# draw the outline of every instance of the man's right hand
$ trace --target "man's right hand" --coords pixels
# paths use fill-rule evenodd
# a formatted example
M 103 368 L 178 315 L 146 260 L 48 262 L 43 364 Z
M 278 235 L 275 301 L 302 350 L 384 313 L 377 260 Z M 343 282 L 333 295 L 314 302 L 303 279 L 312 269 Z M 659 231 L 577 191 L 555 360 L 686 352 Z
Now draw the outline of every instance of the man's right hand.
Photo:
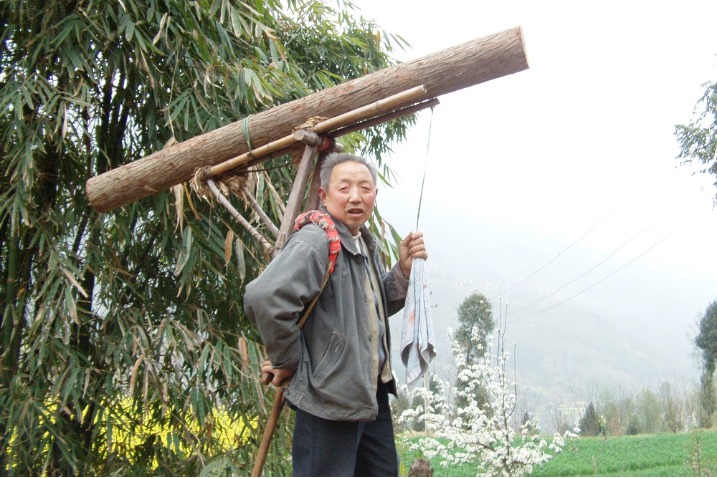
M 270 361 L 267 359 L 262 363 L 261 370 L 261 380 L 265 385 L 270 383 L 278 387 L 282 385 L 286 381 L 287 381 L 293 376 L 295 372 L 294 370 L 280 369 L 275 369 Z

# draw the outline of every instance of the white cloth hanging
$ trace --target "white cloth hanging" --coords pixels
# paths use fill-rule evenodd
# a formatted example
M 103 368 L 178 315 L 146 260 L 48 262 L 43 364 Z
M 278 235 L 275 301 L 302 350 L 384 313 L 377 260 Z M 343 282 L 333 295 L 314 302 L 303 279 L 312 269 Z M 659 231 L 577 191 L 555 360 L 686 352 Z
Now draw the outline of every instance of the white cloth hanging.
M 412 266 L 405 305 L 401 339 L 401 358 L 406 370 L 406 379 L 409 386 L 413 385 L 423 376 L 432 360 L 436 355 L 434 344 L 434 337 L 433 326 L 428 303 L 427 279 L 425 271 L 425 259 L 414 259 Z

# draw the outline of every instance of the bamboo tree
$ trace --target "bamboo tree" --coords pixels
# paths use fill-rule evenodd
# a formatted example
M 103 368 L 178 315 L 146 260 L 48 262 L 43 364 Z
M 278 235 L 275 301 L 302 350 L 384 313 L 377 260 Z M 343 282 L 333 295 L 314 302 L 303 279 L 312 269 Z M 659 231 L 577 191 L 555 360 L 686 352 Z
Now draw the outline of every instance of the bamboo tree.
M 675 135 L 681 151 L 678 156 L 682 163 L 690 163 L 695 162 L 701 173 L 715 176 L 715 186 L 717 186 L 717 81 L 713 80 L 704 84 L 705 90 L 696 105 L 693 117 L 689 124 L 679 124 L 675 126 Z M 717 204 L 717 193 L 713 199 L 714 204 Z
M 168 191 L 102 216 L 90 209 L 83 193 L 87 178 L 247 115 L 389 64 L 392 45 L 402 44 L 400 38 L 378 33 L 374 24 L 359 17 L 347 1 L 335 8 L 318 1 L 260 1 L 212 0 L 189 2 L 183 0 L 35 1 L 8 0 L 0 3 L 0 166 L 0 326 L 2 342 L 0 380 L 0 472 L 17 475 L 198 474 L 212 458 L 223 453 L 232 474 L 248 473 L 268 396 L 256 383 L 257 364 L 262 355 L 258 335 L 243 315 L 243 286 L 265 266 L 259 246 L 220 210 L 183 190 L 176 197 Z M 286 199 L 294 172 L 287 158 L 276 158 L 251 186 L 253 194 L 276 222 L 280 212 L 269 185 Z M 390 140 L 403 138 L 407 122 L 399 122 L 352 137 L 349 146 L 371 145 L 376 156 L 385 151 Z M 220 409 L 244 426 L 243 441 L 227 452 L 218 438 Z M 265 471 L 286 473 L 287 424 L 283 422 Z M 241 212 L 251 218 L 251 209 L 240 202 Z

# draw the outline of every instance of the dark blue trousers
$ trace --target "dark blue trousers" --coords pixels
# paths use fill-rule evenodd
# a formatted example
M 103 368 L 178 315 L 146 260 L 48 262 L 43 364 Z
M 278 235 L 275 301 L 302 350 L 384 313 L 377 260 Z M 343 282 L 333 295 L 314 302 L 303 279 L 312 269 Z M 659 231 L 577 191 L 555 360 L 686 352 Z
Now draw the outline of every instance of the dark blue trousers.
M 379 411 L 376 421 L 361 422 L 353 421 L 336 421 L 323 419 L 297 409 L 292 449 L 294 476 L 399 476 L 399 466 L 386 386 L 380 383 L 377 392 Z

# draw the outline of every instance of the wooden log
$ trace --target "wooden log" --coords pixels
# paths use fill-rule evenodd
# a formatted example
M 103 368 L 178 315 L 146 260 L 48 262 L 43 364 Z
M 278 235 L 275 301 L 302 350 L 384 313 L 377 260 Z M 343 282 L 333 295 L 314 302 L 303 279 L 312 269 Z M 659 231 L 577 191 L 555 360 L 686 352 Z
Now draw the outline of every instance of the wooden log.
M 521 28 L 517 27 L 437 52 L 412 61 L 395 65 L 250 116 L 247 121 L 250 140 L 255 147 L 289 135 L 293 128 L 313 116 L 334 117 L 419 85 L 424 85 L 428 92 L 422 100 L 438 96 L 527 69 L 528 65 Z M 89 179 L 85 186 L 90 204 L 98 210 L 104 212 L 145 197 L 190 179 L 197 168 L 215 165 L 248 151 L 242 120 L 211 131 Z

